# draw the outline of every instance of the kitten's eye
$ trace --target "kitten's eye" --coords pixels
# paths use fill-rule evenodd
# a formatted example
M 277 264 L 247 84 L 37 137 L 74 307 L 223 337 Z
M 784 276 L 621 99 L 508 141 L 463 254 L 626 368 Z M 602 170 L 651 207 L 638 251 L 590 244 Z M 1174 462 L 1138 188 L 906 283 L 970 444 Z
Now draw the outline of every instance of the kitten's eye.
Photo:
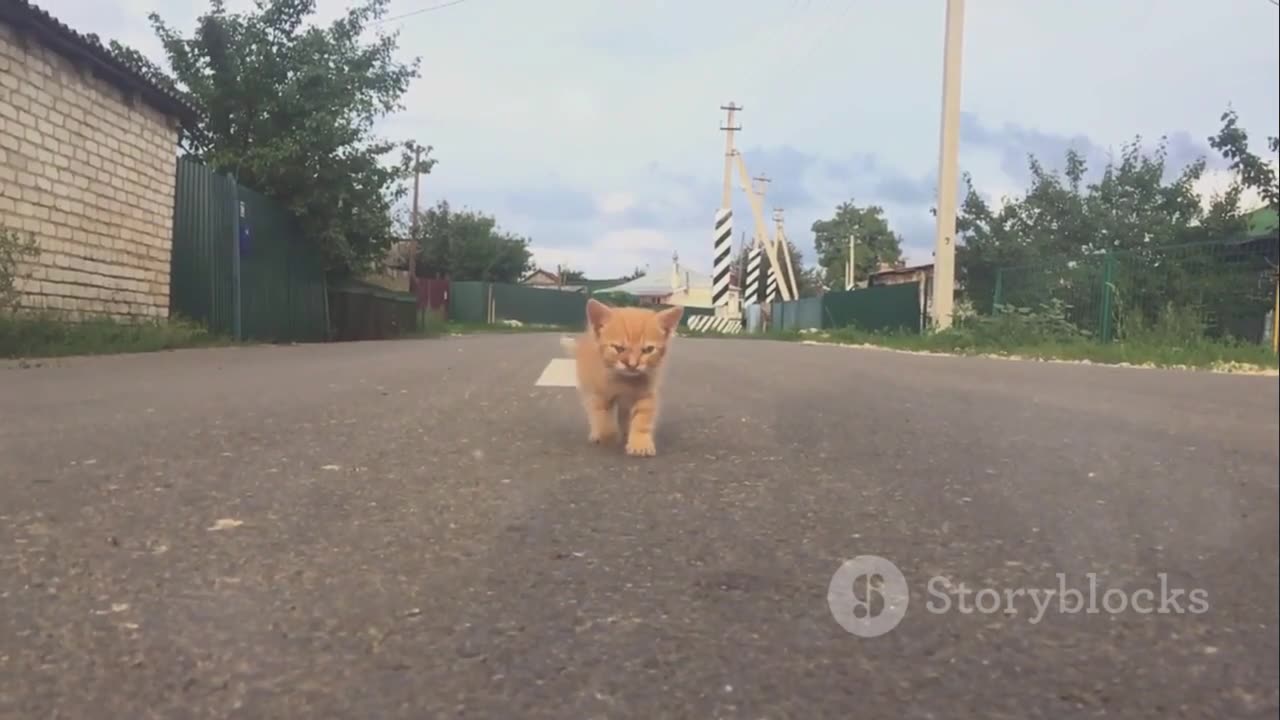
M 625 347 L 621 345 L 616 344 L 612 345 L 615 352 L 620 353 L 625 352 Z
M 647 345 L 642 348 L 642 353 L 647 354 L 652 353 L 656 348 L 652 345 Z

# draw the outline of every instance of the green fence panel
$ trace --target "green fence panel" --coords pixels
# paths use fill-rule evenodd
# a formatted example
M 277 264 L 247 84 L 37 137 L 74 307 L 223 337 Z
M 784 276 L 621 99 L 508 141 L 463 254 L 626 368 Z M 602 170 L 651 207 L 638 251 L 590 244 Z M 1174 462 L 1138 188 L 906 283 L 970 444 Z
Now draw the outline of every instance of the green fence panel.
M 170 284 L 170 312 L 204 324 L 214 334 L 230 336 L 234 333 L 235 295 L 233 265 L 234 252 L 233 183 L 228 177 L 217 175 L 198 162 L 184 158 L 177 160 Z
M 299 225 L 292 215 L 261 194 L 241 186 L 237 191 L 240 208 L 239 228 L 241 313 L 242 334 L 245 338 L 266 341 L 319 341 L 327 338 L 327 324 L 324 314 L 324 271 L 318 255 L 302 237 Z
M 351 283 L 331 290 L 329 296 L 334 339 L 341 341 L 379 340 L 398 337 L 414 330 L 417 326 L 417 303 L 414 295 L 391 291 L 362 284 Z
M 328 289 L 324 264 L 321 255 L 307 239 L 299 235 L 290 240 L 290 300 L 291 332 L 295 339 L 306 341 L 326 340 L 330 333 L 328 311 Z M 411 305 L 416 306 L 416 301 L 409 295 Z
M 877 332 L 897 331 L 918 332 L 922 329 L 922 312 L 919 282 L 893 285 L 879 286 L 856 290 L 825 293 L 821 298 L 823 327 L 830 328 L 842 328 L 852 326 L 864 331 Z
M 449 281 L 448 316 L 450 321 L 462 323 L 480 324 L 487 322 L 488 292 L 489 283 L 478 281 Z
M 1049 262 L 1032 266 L 1004 268 L 998 272 L 998 303 L 1008 307 L 1039 309 L 1061 302 L 1066 319 L 1092 335 L 1102 337 L 1106 331 L 1103 320 L 1106 315 L 1109 300 L 1107 296 L 1108 278 L 1105 258 L 1100 256 L 1093 259 L 1074 262 Z
M 1263 343 L 1267 314 L 1274 304 L 1274 277 L 1278 238 L 1272 237 L 1242 242 L 1220 242 L 1114 253 L 1110 304 L 1110 339 L 1134 339 L 1142 336 L 1188 341 L 1198 338 L 1218 340 L 1228 337 L 1253 343 Z
M 1262 236 L 1100 253 L 1070 260 L 1052 259 L 1028 266 L 999 269 L 998 301 L 1006 305 L 1039 310 L 1052 303 L 1064 303 L 1068 321 L 1102 341 L 1143 339 L 1176 342 L 1229 337 L 1250 342 L 1263 342 L 1267 313 L 1274 303 L 1274 267 L 1280 256 L 1280 238 Z
M 822 328 L 822 299 L 817 297 L 812 297 L 789 301 L 781 301 L 772 303 L 770 309 L 771 329 L 777 331 L 795 331 Z
M 327 340 L 328 333 L 327 306 L 323 261 L 314 245 L 304 238 L 294 217 L 267 198 L 188 158 L 178 159 L 175 194 L 173 253 L 171 263 L 171 310 L 205 324 L 213 332 L 251 340 L 275 342 Z
M 513 320 L 526 324 L 580 327 L 585 325 L 587 295 L 583 293 L 498 283 L 492 283 L 494 321 Z
M 586 305 L 589 296 L 582 293 L 479 281 L 450 281 L 448 313 L 451 321 L 480 324 L 488 322 L 490 299 L 493 305 L 493 321 L 499 323 L 505 320 L 513 320 L 524 324 L 547 325 L 570 328 L 585 327 Z M 680 325 L 687 328 L 689 318 L 698 315 L 715 315 L 714 309 L 685 306 Z M 651 308 L 657 310 L 664 306 Z

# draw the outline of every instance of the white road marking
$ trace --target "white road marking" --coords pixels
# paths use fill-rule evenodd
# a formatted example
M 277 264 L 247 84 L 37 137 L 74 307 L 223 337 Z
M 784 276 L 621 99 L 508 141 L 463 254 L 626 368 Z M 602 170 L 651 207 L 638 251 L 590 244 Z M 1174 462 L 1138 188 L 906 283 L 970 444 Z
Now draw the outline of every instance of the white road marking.
M 551 360 L 537 380 L 534 386 L 555 387 L 576 387 L 576 377 L 574 360 L 567 358 L 556 358 Z

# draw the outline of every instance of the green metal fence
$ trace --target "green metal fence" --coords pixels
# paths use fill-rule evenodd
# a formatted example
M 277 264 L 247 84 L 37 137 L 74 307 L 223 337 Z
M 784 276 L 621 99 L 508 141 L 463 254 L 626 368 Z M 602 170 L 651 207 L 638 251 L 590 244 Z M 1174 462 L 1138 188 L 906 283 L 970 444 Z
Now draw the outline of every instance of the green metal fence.
M 896 331 L 919 332 L 922 328 L 922 313 L 919 282 L 846 291 L 828 292 L 820 296 L 785 302 L 775 302 L 770 306 L 771 329 L 777 331 L 793 331 L 813 329 L 834 329 L 852 327 L 873 332 Z
M 585 324 L 587 295 L 583 293 L 499 283 L 492 283 L 493 321 L 513 320 L 524 324 L 578 327 Z
M 235 293 L 233 249 L 235 236 L 234 183 L 230 178 L 209 172 L 203 165 L 184 159 L 177 161 L 173 240 L 171 263 L 171 311 L 205 324 L 212 334 L 232 337 L 236 331 Z
M 822 297 L 823 326 L 829 328 L 842 328 L 851 327 L 870 332 L 919 332 L 923 329 L 922 319 L 921 284 L 917 282 L 877 286 L 863 289 L 825 293 Z
M 589 294 L 481 281 L 454 281 L 450 283 L 448 315 L 451 321 L 476 324 L 516 321 L 528 325 L 544 325 L 569 328 L 584 327 L 587 301 Z M 685 307 L 681 322 L 686 327 L 689 317 L 696 315 L 714 315 L 714 309 Z M 611 296 L 606 292 L 600 293 L 601 301 L 614 306 L 634 305 L 639 303 L 622 301 L 615 294 Z
M 318 252 L 302 235 L 294 218 L 267 198 L 190 159 L 182 158 L 177 162 L 171 287 L 171 310 L 206 324 L 214 332 L 241 339 L 275 342 L 326 340 L 328 336 L 328 314 L 324 268 Z
M 770 307 L 770 316 L 771 330 L 785 332 L 822 328 L 823 300 L 819 297 L 811 297 L 790 301 L 772 303 Z
M 999 269 L 996 274 L 993 304 L 1037 309 L 1056 302 L 1065 306 L 1066 318 L 1080 329 L 1105 342 L 1149 336 L 1220 339 L 1228 337 L 1249 342 L 1262 342 L 1266 334 L 1266 319 L 1274 301 L 1278 237 L 1266 237 L 1108 252 L 1074 260 L 1054 259 L 1034 265 Z

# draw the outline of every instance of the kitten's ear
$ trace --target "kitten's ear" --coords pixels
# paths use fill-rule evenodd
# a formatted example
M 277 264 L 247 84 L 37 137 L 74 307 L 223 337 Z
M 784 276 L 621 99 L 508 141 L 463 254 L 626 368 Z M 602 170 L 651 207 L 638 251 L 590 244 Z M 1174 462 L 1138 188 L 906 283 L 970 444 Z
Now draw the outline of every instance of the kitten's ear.
M 683 311 L 683 306 L 679 305 L 660 311 L 656 315 L 657 323 L 662 331 L 667 335 L 671 335 L 678 325 L 682 317 Z
M 589 298 L 586 305 L 586 311 L 588 327 L 593 333 L 598 332 L 601 327 L 608 321 L 612 313 L 611 308 L 598 301 L 593 298 Z

